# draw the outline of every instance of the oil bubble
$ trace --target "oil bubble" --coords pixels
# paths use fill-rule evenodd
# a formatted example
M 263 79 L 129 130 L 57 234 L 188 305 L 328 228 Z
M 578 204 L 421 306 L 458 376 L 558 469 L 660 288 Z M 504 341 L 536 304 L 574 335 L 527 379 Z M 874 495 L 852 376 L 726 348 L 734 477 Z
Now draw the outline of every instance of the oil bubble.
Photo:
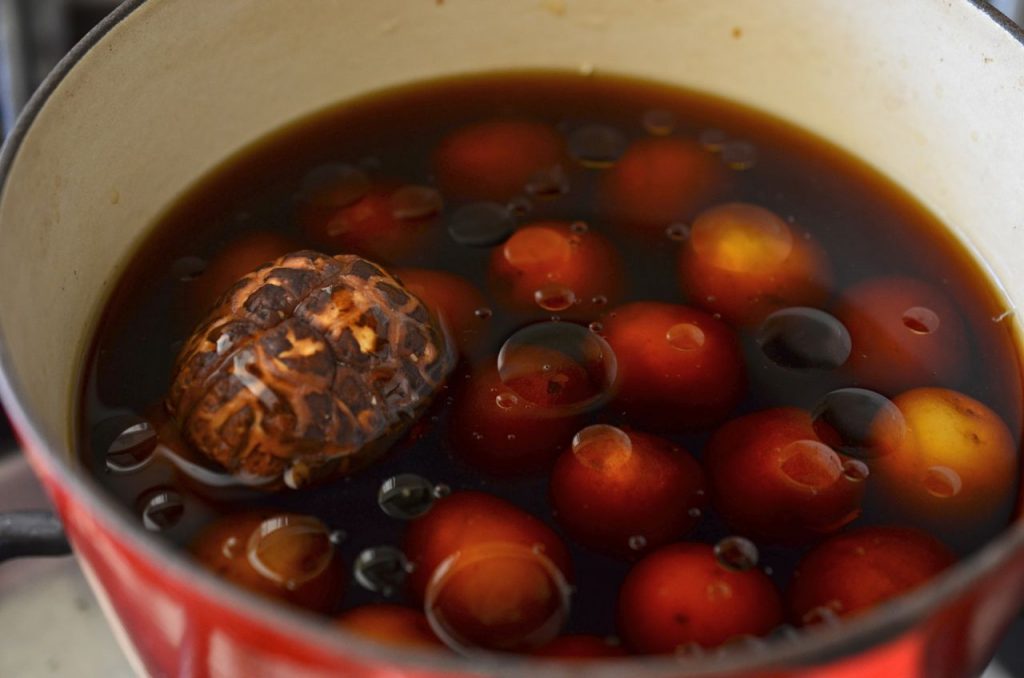
M 902 321 L 905 327 L 915 334 L 920 335 L 928 335 L 938 330 L 940 325 L 940 317 L 933 311 L 925 307 L 915 306 L 905 310 L 902 316 Z
M 550 283 L 539 289 L 534 292 L 534 299 L 538 306 L 547 311 L 563 311 L 573 306 L 576 302 L 576 296 L 572 289 L 560 284 L 554 283 Z
M 365 172 L 348 164 L 331 164 L 315 168 L 303 178 L 299 190 L 300 200 L 325 208 L 342 208 L 353 204 L 365 196 L 370 191 L 371 183 Z
M 146 465 L 152 458 L 158 442 L 157 434 L 150 423 L 132 415 L 126 415 L 101 422 L 96 428 L 120 430 L 107 447 L 104 459 L 106 467 L 109 471 L 122 474 L 137 471 Z
M 200 277 L 207 267 L 207 263 L 204 259 L 194 256 L 184 256 L 175 260 L 170 267 L 170 273 L 173 278 L 180 282 L 188 282 Z
M 692 351 L 700 349 L 705 344 L 705 335 L 702 329 L 696 325 L 691 323 L 679 323 L 670 327 L 666 333 L 666 340 L 673 349 L 680 351 Z
M 854 388 L 843 388 L 828 393 L 813 410 L 812 419 L 814 430 L 823 440 L 827 440 L 843 453 L 856 458 L 868 460 L 882 456 L 900 445 L 907 433 L 907 424 L 901 412 L 895 404 L 881 394 L 866 389 Z
M 747 170 L 754 167 L 758 158 L 757 148 L 751 143 L 744 141 L 727 141 L 721 146 L 720 151 L 722 161 L 729 168 L 735 170 Z
M 756 340 L 762 351 L 773 362 L 783 367 L 798 369 L 836 369 L 845 363 L 852 351 L 852 340 L 846 328 L 837 318 L 823 311 L 807 307 L 793 307 L 777 311 L 766 317 L 756 332 Z
M 486 542 L 454 553 L 441 563 L 433 573 L 426 592 L 424 610 L 431 628 L 452 649 L 465 654 L 481 649 L 503 651 L 526 651 L 543 645 L 557 636 L 569 617 L 571 589 L 562 573 L 542 551 L 522 544 L 503 542 Z
M 390 195 L 389 200 L 393 215 L 399 220 L 410 221 L 417 221 L 427 219 L 438 215 L 443 210 L 443 201 L 441 195 L 436 189 L 424 186 L 409 185 L 401 187 Z
M 666 227 L 665 233 L 669 239 L 680 242 L 686 240 L 690 234 L 690 228 L 688 225 L 681 223 L 673 223 Z
M 433 483 L 419 475 L 406 473 L 387 478 L 381 485 L 378 492 L 378 504 L 384 513 L 391 517 L 403 520 L 412 520 L 426 513 L 432 506 L 435 499 Z
M 526 192 L 531 196 L 542 199 L 552 199 L 567 193 L 569 189 L 569 182 L 568 177 L 561 166 L 555 166 L 537 172 L 530 177 L 525 186 Z
M 622 465 L 628 461 L 632 453 L 632 442 L 628 434 L 614 426 L 599 424 L 589 426 L 576 433 L 572 441 L 572 451 L 578 461 L 586 466 L 595 470 L 602 471 Z
M 710 128 L 701 131 L 698 136 L 699 143 L 707 150 L 714 152 L 720 151 L 729 138 L 727 133 L 720 129 L 714 128 Z
M 597 407 L 608 399 L 617 374 L 617 363 L 611 347 L 599 336 L 583 326 L 567 322 L 541 322 L 521 328 L 506 340 L 499 353 L 497 366 L 500 380 L 520 398 L 536 405 L 579 412 Z
M 246 547 L 247 558 L 250 565 L 265 578 L 289 589 L 293 589 L 317 577 L 329 567 L 334 555 L 334 546 L 326 526 L 314 517 L 291 514 L 280 514 L 264 520 L 251 534 Z
M 642 119 L 642 123 L 646 131 L 652 135 L 661 136 L 671 134 L 675 127 L 676 123 L 676 118 L 675 114 L 668 110 L 662 109 L 650 109 L 643 114 Z
M 412 568 L 405 555 L 400 549 L 392 546 L 378 546 L 363 550 L 356 558 L 353 568 L 354 578 L 362 587 L 372 592 L 379 593 L 387 597 L 397 592 L 403 585 Z
M 740 536 L 729 536 L 717 542 L 714 547 L 714 554 L 719 565 L 728 570 L 738 572 L 750 570 L 757 566 L 759 555 L 757 547 L 749 540 Z
M 962 486 L 962 480 L 958 473 L 949 467 L 941 466 L 934 466 L 927 469 L 925 473 L 924 482 L 925 489 L 932 495 L 938 498 L 945 499 L 953 497 L 960 493 Z
M 184 501 L 179 493 L 169 488 L 157 488 L 147 493 L 142 499 L 142 518 L 143 526 L 148 530 L 156 532 L 164 531 L 173 527 L 181 520 L 185 509 Z
M 610 126 L 594 124 L 581 127 L 570 134 L 568 142 L 569 150 L 572 157 L 585 167 L 589 168 L 600 169 L 611 167 L 622 156 L 628 145 L 628 141 L 622 133 Z
M 454 212 L 449 219 L 447 226 L 449 234 L 455 242 L 461 245 L 473 247 L 489 247 L 500 244 L 509 238 L 515 229 L 515 220 L 507 208 L 495 203 L 480 202 L 463 206 Z
M 788 444 L 782 449 L 780 469 L 790 480 L 816 491 L 827 489 L 839 479 L 842 473 L 842 463 L 839 457 L 829 446 L 814 440 L 798 440 Z

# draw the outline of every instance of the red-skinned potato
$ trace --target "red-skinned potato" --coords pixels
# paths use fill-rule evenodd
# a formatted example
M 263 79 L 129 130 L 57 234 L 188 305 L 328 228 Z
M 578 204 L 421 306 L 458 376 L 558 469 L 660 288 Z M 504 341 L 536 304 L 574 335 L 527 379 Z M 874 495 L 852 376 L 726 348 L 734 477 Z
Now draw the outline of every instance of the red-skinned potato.
M 618 611 L 618 629 L 627 645 L 636 652 L 646 654 L 666 654 L 692 643 L 707 648 L 718 646 L 738 636 L 760 636 L 768 633 L 783 621 L 783 607 L 777 588 L 764 573 L 756 569 L 741 571 L 729 570 L 718 562 L 710 545 L 691 543 L 678 543 L 666 546 L 650 554 L 634 566 L 627 576 L 619 592 Z
M 206 527 L 191 543 L 190 551 L 203 566 L 232 583 L 265 596 L 281 600 L 313 611 L 328 612 L 337 606 L 346 585 L 347 572 L 330 539 L 328 529 L 315 518 L 296 514 L 262 511 L 224 517 Z
M 797 624 L 811 624 L 823 621 L 829 616 L 849 616 L 867 611 L 879 604 L 922 585 L 954 562 L 955 558 L 948 548 L 930 535 L 914 529 L 895 527 L 865 527 L 831 537 L 820 544 L 802 558 L 787 591 L 787 603 L 791 620 Z
M 905 518 L 944 529 L 951 528 L 963 530 L 1008 518 L 1018 483 L 1018 450 L 1013 436 L 1001 418 L 987 406 L 961 393 L 942 388 L 919 388 L 905 392 L 892 400 L 903 416 L 906 427 L 903 435 L 882 443 L 882 455 L 872 462 L 872 480 L 877 482 L 895 511 Z
M 618 297 L 622 290 L 622 270 L 617 252 L 605 237 L 590 230 L 576 229 L 568 222 L 544 221 L 530 224 L 519 229 L 501 246 L 494 248 L 489 269 L 490 286 L 496 298 L 515 311 L 537 315 L 554 313 L 566 318 L 593 317 L 600 305 Z
M 954 303 L 944 292 L 922 281 L 904 277 L 870 279 L 846 290 L 839 299 L 836 315 L 848 329 L 852 343 L 852 351 L 845 367 L 860 385 L 890 394 L 918 386 L 949 385 L 956 382 L 970 363 L 964 324 Z
M 531 177 L 538 172 L 549 169 L 563 162 L 565 154 L 563 140 L 553 128 L 544 123 L 516 120 L 498 120 L 467 125 L 446 136 L 439 144 L 434 154 L 433 165 L 437 179 L 444 192 L 465 199 L 505 201 L 523 192 Z
M 336 623 L 339 627 L 386 645 L 408 648 L 439 649 L 445 648 L 443 643 L 432 630 L 426 617 L 422 611 L 394 604 L 370 604 L 348 610 L 337 618 Z
M 461 276 L 444 271 L 425 269 L 407 268 L 395 270 L 395 274 L 411 292 L 421 299 L 435 313 L 443 318 L 454 340 L 463 352 L 471 351 L 483 339 L 484 325 L 482 320 L 476 316 L 476 310 L 486 307 L 486 302 L 481 292 L 471 283 Z
M 658 302 L 635 302 L 618 308 L 606 317 L 602 334 L 615 353 L 618 365 L 615 404 L 625 411 L 631 422 L 654 430 L 675 432 L 711 426 L 724 420 L 741 399 L 746 389 L 747 380 L 739 343 L 731 328 L 702 311 L 685 306 Z
M 495 476 L 516 476 L 533 474 L 548 468 L 557 455 L 568 445 L 579 426 L 578 417 L 532 403 L 525 398 L 515 395 L 501 380 L 491 361 L 475 371 L 460 389 L 451 413 L 449 439 L 455 454 L 466 463 L 479 470 Z
M 532 652 L 533 656 L 571 660 L 575 659 L 580 660 L 606 658 L 619 658 L 628 656 L 628 652 L 620 645 L 612 643 L 607 638 L 591 635 L 564 635 L 557 638 Z
M 691 218 L 693 211 L 705 203 L 725 180 L 725 171 L 718 159 L 694 141 L 675 138 L 647 138 L 633 142 L 612 168 L 607 171 L 601 186 L 601 203 L 604 211 L 618 224 L 634 233 L 656 237 L 664 237 L 666 229 L 672 222 Z
M 332 254 L 357 254 L 380 263 L 401 261 L 423 248 L 442 209 L 442 199 L 435 189 L 423 186 L 405 186 L 387 182 L 370 187 L 361 197 L 348 204 L 340 204 L 315 192 L 308 196 L 301 205 L 298 217 L 300 224 L 307 236 L 320 248 Z
M 727 203 L 705 210 L 694 221 L 689 238 L 680 251 L 679 268 L 682 289 L 691 302 L 737 325 L 755 325 L 774 311 L 791 306 L 819 307 L 828 298 L 832 280 L 830 267 L 824 252 L 814 241 L 801 237 L 780 217 L 767 209 L 747 203 Z
M 865 480 L 844 473 L 844 464 L 851 461 L 821 441 L 813 428 L 810 414 L 797 408 L 775 408 L 754 413 L 732 420 L 716 431 L 705 448 L 704 459 L 713 506 L 734 530 L 753 539 L 776 543 L 797 544 L 806 543 L 836 531 L 860 515 Z
M 212 308 L 215 302 L 241 278 L 262 265 L 298 248 L 297 242 L 286 236 L 270 231 L 257 231 L 234 240 L 214 256 L 205 269 L 197 278 L 189 283 L 188 300 L 189 316 L 196 320 Z
M 460 492 L 439 500 L 428 513 L 411 524 L 406 534 L 405 552 L 415 567 L 408 581 L 412 596 L 422 600 L 438 631 L 447 644 L 462 649 L 480 648 L 503 651 L 529 651 L 553 640 L 568 617 L 571 565 L 567 551 L 557 536 L 543 523 L 505 501 L 480 492 Z
M 593 549 L 624 557 L 634 557 L 682 537 L 698 522 L 704 503 L 704 475 L 698 462 L 686 451 L 659 437 L 634 431 L 624 431 L 610 426 L 596 425 L 584 429 L 577 435 L 571 448 L 562 453 L 556 462 L 550 478 L 551 503 L 558 521 L 573 539 Z

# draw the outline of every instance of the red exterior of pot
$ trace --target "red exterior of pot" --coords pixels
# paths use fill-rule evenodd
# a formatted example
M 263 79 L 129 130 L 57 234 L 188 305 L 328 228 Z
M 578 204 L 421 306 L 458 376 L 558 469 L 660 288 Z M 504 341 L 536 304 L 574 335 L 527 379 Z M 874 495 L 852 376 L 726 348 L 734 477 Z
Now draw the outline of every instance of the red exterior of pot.
M 388 678 L 427 678 L 480 675 L 469 663 L 465 670 L 418 668 L 408 663 L 348 655 L 302 634 L 302 629 L 284 614 L 279 619 L 253 615 L 207 593 L 203 588 L 172 571 L 105 520 L 87 498 L 68 485 L 52 470 L 53 456 L 26 445 L 27 456 L 53 500 L 84 570 L 99 590 L 116 631 L 152 677 L 206 678 L 244 676 L 248 678 L 307 676 L 357 676 Z M 778 666 L 716 675 L 782 678 L 853 678 L 872 675 L 914 678 L 954 678 L 979 674 L 991 658 L 1002 633 L 1024 599 L 1024 553 L 1018 552 L 1012 562 L 948 600 L 917 626 L 869 647 L 844 646 L 831 662 L 797 666 Z M 680 669 L 679 675 L 695 675 Z

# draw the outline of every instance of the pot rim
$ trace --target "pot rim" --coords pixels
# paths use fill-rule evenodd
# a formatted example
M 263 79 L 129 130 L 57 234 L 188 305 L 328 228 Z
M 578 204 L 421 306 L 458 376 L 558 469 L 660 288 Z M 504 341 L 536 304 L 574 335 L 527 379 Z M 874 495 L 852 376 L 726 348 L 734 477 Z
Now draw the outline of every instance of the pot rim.
M 339 628 L 318 617 L 256 596 L 226 583 L 187 557 L 184 552 L 149 534 L 89 476 L 74 469 L 67 460 L 71 452 L 42 431 L 34 414 L 19 399 L 22 389 L 13 372 L 13 366 L 0 325 L 0 398 L 23 445 L 32 452 L 34 462 L 101 520 L 105 528 L 152 563 L 158 563 L 167 576 L 205 598 L 282 632 L 310 642 L 341 657 L 397 668 L 543 678 L 567 675 L 565 662 L 551 659 L 485 654 L 466 657 L 385 646 Z M 701 658 L 685 659 L 658 656 L 573 662 L 573 673 L 585 668 L 587 675 L 608 678 L 630 675 L 640 678 L 667 675 L 700 676 L 786 666 L 810 666 L 849 656 L 894 639 L 988 574 L 1007 563 L 1015 552 L 1024 550 L 1024 521 L 1016 521 L 997 537 L 922 588 L 905 595 L 878 610 L 831 627 L 808 630 L 797 641 L 739 648 Z M 41 110 L 68 73 L 113 29 L 150 0 L 126 0 L 81 39 L 47 76 L 25 106 L 0 151 L 0 199 L 24 138 Z M 1024 45 L 1024 30 L 983 0 L 960 0 L 987 15 L 1013 39 Z

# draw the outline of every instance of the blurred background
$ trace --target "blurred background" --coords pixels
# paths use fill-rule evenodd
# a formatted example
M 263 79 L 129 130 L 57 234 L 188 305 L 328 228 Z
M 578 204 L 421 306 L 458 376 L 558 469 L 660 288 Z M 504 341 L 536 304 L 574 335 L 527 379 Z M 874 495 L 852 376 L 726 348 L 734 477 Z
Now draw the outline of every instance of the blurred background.
M 134 675 L 120 651 L 73 558 L 15 561 L 0 566 L 0 677 L 15 678 L 41 676 L 87 678 L 127 678 Z M 0 0 L 0 142 L 14 123 L 20 110 L 51 69 L 90 29 L 120 3 L 112 0 Z M 0 407 L 0 511 L 46 507 L 47 501 L 19 453 L 9 423 Z M 1006 638 L 997 660 L 986 672 L 983 678 L 1024 677 L 1024 622 L 1018 621 Z M 991 5 L 1018 23 L 1024 26 L 1024 0 L 990 0 Z

